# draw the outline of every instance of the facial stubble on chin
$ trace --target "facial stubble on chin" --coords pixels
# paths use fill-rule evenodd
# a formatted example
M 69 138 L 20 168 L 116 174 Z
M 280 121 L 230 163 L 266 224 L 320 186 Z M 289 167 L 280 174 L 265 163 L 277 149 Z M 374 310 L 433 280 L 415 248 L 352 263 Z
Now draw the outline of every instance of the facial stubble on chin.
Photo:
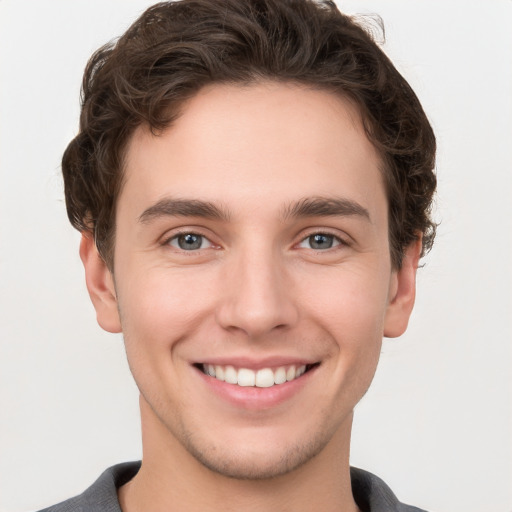
M 273 479 L 286 475 L 300 468 L 318 456 L 326 447 L 334 435 L 336 430 L 320 424 L 311 430 L 311 435 L 308 439 L 298 440 L 286 447 L 285 451 L 275 460 L 268 460 L 264 454 L 249 453 L 245 450 L 232 451 L 233 447 L 224 446 L 200 439 L 197 435 L 186 426 L 180 417 L 177 425 L 170 425 L 155 409 L 143 394 L 144 399 L 158 419 L 166 429 L 197 462 L 214 473 L 231 479 L 251 481 L 261 481 Z
M 301 444 L 298 443 L 287 448 L 286 452 L 280 455 L 279 460 L 269 462 L 264 460 L 264 454 L 257 461 L 254 454 L 249 458 L 243 453 L 235 453 L 227 455 L 221 446 L 212 446 L 202 450 L 194 443 L 193 436 L 188 436 L 184 445 L 185 449 L 199 462 L 205 467 L 215 473 L 231 479 L 261 481 L 273 479 L 288 474 L 301 467 L 314 458 L 325 448 L 329 440 L 320 432 L 316 432 L 313 438 Z

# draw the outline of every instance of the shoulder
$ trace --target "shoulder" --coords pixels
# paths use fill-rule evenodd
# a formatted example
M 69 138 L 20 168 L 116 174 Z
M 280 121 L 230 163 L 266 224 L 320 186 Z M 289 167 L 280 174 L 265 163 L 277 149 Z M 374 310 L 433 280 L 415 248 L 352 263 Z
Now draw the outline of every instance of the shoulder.
M 352 467 L 351 471 L 352 491 L 356 502 L 359 508 L 364 512 L 427 512 L 422 509 L 401 503 L 386 483 L 378 477 L 368 472 L 361 469 Z
M 104 471 L 96 481 L 87 489 L 81 494 L 65 501 L 39 511 L 40 512 L 121 512 L 117 496 L 117 488 L 132 479 L 138 471 L 140 467 L 140 462 L 128 462 L 113 466 Z

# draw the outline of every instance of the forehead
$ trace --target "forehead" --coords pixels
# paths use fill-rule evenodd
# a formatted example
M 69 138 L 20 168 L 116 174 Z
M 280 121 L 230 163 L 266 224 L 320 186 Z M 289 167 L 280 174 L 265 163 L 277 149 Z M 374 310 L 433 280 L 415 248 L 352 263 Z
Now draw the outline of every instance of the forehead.
M 300 197 L 316 196 L 347 195 L 360 202 L 371 203 L 375 195 L 382 197 L 384 193 L 380 158 L 365 134 L 358 109 L 349 101 L 332 93 L 293 84 L 266 82 L 250 85 L 215 85 L 204 88 L 183 106 L 180 117 L 161 134 L 155 135 L 144 125 L 136 130 L 127 147 L 124 186 L 118 202 L 118 213 L 126 201 L 142 210 L 150 204 L 168 195 L 223 201 L 236 209 L 272 202 L 276 207 Z

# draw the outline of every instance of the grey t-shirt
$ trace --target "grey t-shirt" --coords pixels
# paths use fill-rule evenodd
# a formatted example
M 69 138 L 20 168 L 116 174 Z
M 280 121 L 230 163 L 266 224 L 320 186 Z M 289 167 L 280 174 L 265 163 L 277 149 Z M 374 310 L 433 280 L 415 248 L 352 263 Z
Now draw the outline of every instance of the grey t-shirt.
M 121 512 L 116 490 L 133 478 L 140 468 L 140 462 L 129 462 L 116 465 L 104 471 L 98 479 L 86 490 L 80 495 L 40 511 L 41 512 Z M 400 503 L 389 487 L 379 478 L 369 472 L 356 468 L 351 468 L 352 489 L 355 501 L 362 512 L 426 512 L 421 509 Z

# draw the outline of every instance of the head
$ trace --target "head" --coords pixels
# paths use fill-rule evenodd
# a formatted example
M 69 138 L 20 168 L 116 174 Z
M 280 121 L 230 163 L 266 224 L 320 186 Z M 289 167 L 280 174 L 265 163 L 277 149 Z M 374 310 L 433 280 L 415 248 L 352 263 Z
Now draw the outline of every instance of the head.
M 422 255 L 431 248 L 436 228 L 430 217 L 432 197 L 437 183 L 433 171 L 435 156 L 435 138 L 425 114 L 414 92 L 373 40 L 370 33 L 327 1 L 224 0 L 219 2 L 208 0 L 187 0 L 178 2 L 163 2 L 147 10 L 117 42 L 105 45 L 92 56 L 84 74 L 79 135 L 69 144 L 63 158 L 67 210 L 71 222 L 78 230 L 91 232 L 104 261 L 112 270 L 116 225 L 116 202 L 123 183 L 123 164 L 126 147 L 137 126 L 146 125 L 156 133 L 172 125 L 186 101 L 210 84 L 249 85 L 263 80 L 307 85 L 336 94 L 349 100 L 357 107 L 366 133 L 382 159 L 381 168 L 388 198 L 390 251 L 394 267 L 399 269 L 405 248 L 415 240 L 422 239 Z
M 123 333 L 129 364 L 140 390 L 145 450 L 161 457 L 163 442 L 186 468 L 194 461 L 227 477 L 259 479 L 281 475 L 310 463 L 337 464 L 340 452 L 347 458 L 352 409 L 367 389 L 376 368 L 383 335 L 398 336 L 405 330 L 414 300 L 414 281 L 418 258 L 432 243 L 433 228 L 428 213 L 435 183 L 433 172 L 434 137 L 416 96 L 365 31 L 329 3 L 289 0 L 185 0 L 153 6 L 115 43 L 96 52 L 86 70 L 80 133 L 67 149 L 63 164 L 70 219 L 84 234 L 81 251 L 89 288 L 102 328 Z

